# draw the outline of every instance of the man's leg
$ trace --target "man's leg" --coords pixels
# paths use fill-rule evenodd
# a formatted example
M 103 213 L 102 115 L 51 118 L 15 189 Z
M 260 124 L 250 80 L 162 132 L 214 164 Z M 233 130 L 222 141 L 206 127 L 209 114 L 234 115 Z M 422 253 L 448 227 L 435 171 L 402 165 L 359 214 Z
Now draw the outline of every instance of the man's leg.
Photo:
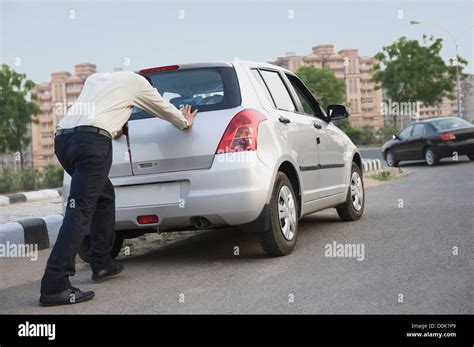
M 89 235 L 91 246 L 89 253 L 91 267 L 95 273 L 112 265 L 113 261 L 111 254 L 115 237 L 115 197 L 114 188 L 109 178 L 105 184 L 103 191 L 97 202 L 96 208 L 93 217 Z
M 78 132 L 74 134 L 68 143 L 67 154 L 73 158 L 73 172 L 71 182 L 71 188 L 64 218 L 56 242 L 50 255 L 42 281 L 41 294 L 54 294 L 65 290 L 71 287 L 68 277 L 75 274 L 75 258 L 85 235 L 89 230 L 97 201 L 103 190 L 108 177 L 111 164 L 111 140 L 99 134 Z

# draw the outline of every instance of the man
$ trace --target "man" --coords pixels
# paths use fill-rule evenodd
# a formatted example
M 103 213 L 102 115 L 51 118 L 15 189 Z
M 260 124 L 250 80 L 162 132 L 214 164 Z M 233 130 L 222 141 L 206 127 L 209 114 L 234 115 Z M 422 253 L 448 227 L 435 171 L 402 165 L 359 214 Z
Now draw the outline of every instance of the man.
M 133 72 L 124 71 L 111 73 L 99 73 L 91 75 L 87 80 L 77 100 L 59 124 L 55 139 L 55 152 L 59 161 L 67 173 L 72 177 L 70 192 L 62 225 L 56 242 L 50 255 L 41 284 L 40 306 L 49 306 L 79 303 L 92 299 L 95 295 L 93 291 L 83 291 L 70 285 L 69 276 L 75 275 L 75 258 L 86 234 L 89 233 L 91 243 L 90 260 L 93 281 L 100 282 L 122 272 L 124 266 L 112 260 L 111 253 L 115 235 L 115 201 L 114 188 L 108 176 L 112 162 L 112 138 L 120 136 L 123 127 L 130 117 L 133 107 L 137 107 L 166 120 L 183 130 L 192 126 L 197 110 L 191 113 L 191 107 L 186 104 L 181 112 L 161 96 L 152 86 L 148 78 Z

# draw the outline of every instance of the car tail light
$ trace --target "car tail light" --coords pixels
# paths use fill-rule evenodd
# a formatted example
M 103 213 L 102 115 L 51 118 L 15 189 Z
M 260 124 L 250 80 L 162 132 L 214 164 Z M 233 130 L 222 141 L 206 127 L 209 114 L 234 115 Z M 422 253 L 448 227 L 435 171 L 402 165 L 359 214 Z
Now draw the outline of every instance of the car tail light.
M 156 215 L 143 215 L 137 217 L 137 220 L 139 224 L 151 224 L 158 223 L 159 219 Z
M 439 139 L 443 141 L 448 141 L 457 139 L 455 138 L 457 137 L 453 134 L 449 133 L 447 134 L 443 134 L 439 135 Z
M 250 109 L 245 109 L 234 116 L 227 127 L 222 137 L 215 154 L 243 151 L 252 151 L 257 149 L 257 144 L 258 126 L 260 122 L 266 119 L 266 117 L 256 110 Z
M 166 71 L 178 70 L 180 66 L 176 65 L 172 65 L 170 66 L 157 67 L 153 68 L 145 69 L 138 71 L 142 74 L 149 74 L 161 72 Z

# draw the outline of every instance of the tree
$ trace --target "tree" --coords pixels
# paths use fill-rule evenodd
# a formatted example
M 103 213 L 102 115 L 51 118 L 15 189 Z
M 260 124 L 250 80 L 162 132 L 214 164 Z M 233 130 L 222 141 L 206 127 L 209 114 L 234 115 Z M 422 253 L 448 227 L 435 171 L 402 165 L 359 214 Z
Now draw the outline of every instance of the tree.
M 442 47 L 442 39 L 423 35 L 424 46 L 419 44 L 418 40 L 409 40 L 405 37 L 401 37 L 390 46 L 383 47 L 383 51 L 378 53 L 374 56 L 378 61 L 373 78 L 379 88 L 382 87 L 385 91 L 387 97 L 396 103 L 420 102 L 432 106 L 440 103 L 444 97 L 454 98 L 453 93 L 456 89 L 456 65 L 447 66 L 440 54 Z M 467 62 L 463 58 L 457 57 L 460 73 Z
M 28 131 L 28 126 L 33 122 L 32 116 L 39 113 L 39 107 L 35 101 L 36 97 L 32 91 L 35 85 L 33 81 L 26 79 L 26 75 L 18 73 L 5 64 L 0 71 L 0 153 L 19 153 L 22 172 L 24 168 L 24 161 L 23 152 L 25 147 L 29 145 L 31 141 L 31 137 Z
M 312 66 L 301 66 L 296 72 L 296 73 L 310 90 L 323 107 L 326 109 L 328 105 L 332 104 L 345 103 L 345 82 L 338 79 L 333 71 L 324 68 L 318 69 Z

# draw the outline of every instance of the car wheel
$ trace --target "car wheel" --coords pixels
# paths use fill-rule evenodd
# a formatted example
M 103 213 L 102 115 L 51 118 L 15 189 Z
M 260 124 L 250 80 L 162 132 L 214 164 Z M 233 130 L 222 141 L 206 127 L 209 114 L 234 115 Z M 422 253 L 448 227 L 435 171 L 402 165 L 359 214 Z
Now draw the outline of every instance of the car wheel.
M 91 247 L 90 240 L 89 236 L 87 235 L 84 239 L 79 250 L 78 254 L 80 258 L 84 261 L 88 263 L 90 263 L 90 259 L 89 258 L 88 253 Z M 111 253 L 112 258 L 115 259 L 118 255 L 119 254 L 123 244 L 124 239 L 122 235 L 120 233 L 116 233 L 115 239 L 114 240 L 114 244 Z
M 348 190 L 347 198 L 345 203 L 336 208 L 338 214 L 342 220 L 347 221 L 354 221 L 360 219 L 363 213 L 365 204 L 365 193 L 364 188 L 363 177 L 360 169 L 356 163 L 352 163 L 351 177 L 350 182 L 350 186 Z
M 439 158 L 435 151 L 430 147 L 426 149 L 424 155 L 426 164 L 430 166 L 434 166 L 439 164 Z
M 397 167 L 399 163 L 400 162 L 396 161 L 394 156 L 392 152 L 393 151 L 388 150 L 386 153 L 386 162 L 389 167 Z
M 270 204 L 270 224 L 269 229 L 259 234 L 261 245 L 267 254 L 273 256 L 280 256 L 287 255 L 292 252 L 296 244 L 298 229 L 298 204 L 292 184 L 286 175 L 282 172 L 278 172 L 272 194 Z

